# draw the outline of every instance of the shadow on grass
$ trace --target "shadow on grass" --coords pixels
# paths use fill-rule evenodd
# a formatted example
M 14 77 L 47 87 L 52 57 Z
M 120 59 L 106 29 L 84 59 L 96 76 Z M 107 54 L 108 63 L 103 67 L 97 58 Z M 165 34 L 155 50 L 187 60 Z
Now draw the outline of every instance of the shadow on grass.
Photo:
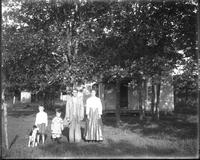
M 143 132 L 141 133 L 146 136 L 159 134 L 160 136 L 165 137 L 166 135 L 176 137 L 182 139 L 188 139 L 197 138 L 197 124 L 185 122 L 186 121 L 180 122 L 168 122 L 165 121 L 157 123 L 158 124 L 157 127 L 153 128 L 147 128 L 147 126 L 142 126 L 143 128 Z M 132 130 L 133 132 L 133 129 Z
M 36 114 L 36 111 L 26 111 L 28 110 L 24 111 L 20 110 L 22 111 L 12 111 L 8 112 L 8 116 L 11 116 L 17 118 L 25 116 L 30 116 L 28 115 Z
M 139 157 L 146 156 L 172 156 L 178 151 L 175 149 L 170 149 L 172 148 L 164 149 L 150 146 L 143 148 L 145 147 L 136 146 L 132 144 L 127 141 L 122 140 L 118 142 L 116 142 L 110 139 L 107 139 L 108 144 L 98 143 L 86 143 L 82 144 L 78 143 L 71 143 L 63 142 L 60 144 L 54 144 L 56 143 L 49 144 L 45 146 L 41 146 L 40 148 L 44 153 L 44 155 L 56 156 L 61 157 L 65 156 L 66 157 L 112 157 L 125 156 L 130 157 L 135 156 Z
M 188 120 L 184 117 L 180 117 L 170 116 L 166 117 L 164 116 L 158 121 L 154 121 L 146 119 L 142 121 L 138 119 L 140 118 L 138 117 L 122 116 L 121 118 L 122 124 L 120 128 L 124 130 L 124 129 L 129 130 L 135 133 L 139 134 L 143 136 L 148 136 L 152 138 L 159 139 L 168 137 L 181 138 L 179 139 L 193 138 L 197 138 L 198 131 L 198 127 L 197 123 L 193 123 L 186 121 Z M 103 121 L 104 125 L 113 126 L 111 127 L 116 127 L 115 122 L 115 117 L 108 117 L 104 116 Z
M 10 150 L 12 146 L 16 141 L 19 137 L 19 135 L 16 135 L 12 141 L 9 147 Z
M 8 115 L 13 117 L 17 118 L 25 116 L 27 116 L 38 113 L 38 104 L 27 103 L 23 104 L 24 103 L 17 103 L 19 104 L 15 104 L 8 108 Z M 45 109 L 45 113 L 46 111 L 49 116 L 50 114 L 50 117 L 54 117 L 55 115 L 55 109 L 59 108 L 60 110 L 61 108 L 62 115 L 61 115 L 64 119 L 65 113 L 65 108 L 63 106 L 55 105 L 54 107 L 49 109 Z
M 11 116 L 17 118 L 25 116 L 28 116 L 36 113 L 37 111 L 38 113 L 38 107 L 37 109 L 36 105 L 32 104 L 28 104 L 18 103 L 19 104 L 15 104 L 9 107 L 8 110 L 8 116 Z
M 66 126 L 62 132 L 62 135 L 66 137 L 69 143 L 69 128 L 67 127 Z
M 62 131 L 62 135 L 66 137 L 69 143 L 69 127 L 64 127 L 64 130 Z M 81 128 L 81 137 L 84 141 L 84 134 L 85 130 L 82 126 Z

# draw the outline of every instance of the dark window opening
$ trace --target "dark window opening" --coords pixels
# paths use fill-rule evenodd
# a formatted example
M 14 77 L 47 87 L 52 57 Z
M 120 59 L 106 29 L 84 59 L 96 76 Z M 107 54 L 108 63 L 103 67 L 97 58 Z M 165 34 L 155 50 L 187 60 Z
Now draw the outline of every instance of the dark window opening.
M 123 108 L 128 108 L 128 83 L 121 83 L 120 88 L 120 107 Z

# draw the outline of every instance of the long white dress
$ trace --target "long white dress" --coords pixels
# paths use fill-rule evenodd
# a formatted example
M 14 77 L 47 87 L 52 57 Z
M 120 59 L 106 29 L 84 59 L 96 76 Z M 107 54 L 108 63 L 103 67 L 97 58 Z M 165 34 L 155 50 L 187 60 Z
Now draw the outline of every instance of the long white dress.
M 65 121 L 68 119 L 70 121 L 69 132 L 69 141 L 72 142 L 77 142 L 81 141 L 81 128 L 80 124 L 84 117 L 84 111 L 83 100 L 78 97 L 77 95 L 77 97 L 71 96 L 73 97 L 69 97 L 66 104 L 66 108 Z
M 102 104 L 100 98 L 99 98 L 95 96 L 87 99 L 86 104 L 86 111 L 87 119 L 86 128 L 86 132 L 85 139 L 88 140 L 94 140 L 98 141 L 103 140 L 102 127 L 102 122 L 101 118 L 102 112 Z

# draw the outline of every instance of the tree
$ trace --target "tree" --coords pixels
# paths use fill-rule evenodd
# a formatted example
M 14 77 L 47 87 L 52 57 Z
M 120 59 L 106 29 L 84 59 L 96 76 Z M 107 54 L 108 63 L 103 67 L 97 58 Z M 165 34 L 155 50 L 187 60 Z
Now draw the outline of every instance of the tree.
M 119 85 L 120 80 L 126 77 L 131 77 L 138 86 L 139 100 L 141 115 L 141 120 L 143 116 L 144 97 L 140 91 L 144 89 L 148 79 L 152 79 L 154 96 L 152 96 L 152 109 L 159 113 L 159 103 L 160 87 L 162 83 L 162 77 L 167 74 L 176 66 L 177 62 L 182 61 L 182 56 L 176 50 L 183 49 L 188 57 L 196 57 L 188 53 L 194 53 L 195 49 L 195 43 L 194 36 L 197 32 L 192 30 L 188 33 L 188 28 L 195 29 L 191 22 L 195 22 L 196 12 L 195 14 L 196 5 L 190 2 L 168 2 L 162 1 L 161 3 L 153 2 L 139 2 L 135 1 L 115 2 L 117 1 L 105 2 L 75 1 L 76 2 L 54 1 L 48 2 L 44 1 L 37 3 L 24 1 L 20 9 L 15 12 L 6 13 L 13 17 L 17 23 L 11 27 L 6 26 L 3 32 L 4 44 L 4 53 L 10 58 L 5 58 L 6 62 L 5 69 L 9 70 L 8 81 L 12 84 L 17 84 L 35 91 L 49 91 L 49 87 L 67 85 L 78 83 L 82 83 L 95 77 L 101 77 L 98 75 L 103 75 L 105 81 L 115 81 L 116 85 L 118 101 L 116 107 L 117 119 L 120 119 L 119 94 L 120 94 Z M 189 9 L 183 9 L 184 7 Z
M 12 83 L 13 86 L 20 85 L 20 89 L 27 88 L 35 92 L 43 91 L 46 93 L 56 84 L 73 84 L 80 81 L 82 82 L 91 77 L 92 73 L 88 73 L 88 69 L 93 61 L 89 64 L 92 59 L 79 52 L 79 48 L 84 48 L 84 46 L 91 45 L 95 38 L 94 33 L 96 25 L 93 17 L 88 16 L 91 11 L 86 9 L 92 5 L 90 4 L 86 5 L 81 2 L 72 3 L 62 2 L 61 4 L 53 3 L 47 3 L 43 1 L 39 2 L 33 2 L 31 3 L 26 1 L 21 4 L 21 9 L 16 12 L 6 13 L 14 16 L 14 19 L 18 21 L 16 26 L 5 26 L 3 38 L 4 40 L 4 54 L 9 57 L 5 59 L 5 69 L 9 70 L 8 73 L 8 81 Z M 81 64 L 78 67 L 77 63 Z M 81 67 L 85 65 L 85 68 Z
M 7 103 L 5 101 L 5 88 L 3 88 L 2 93 L 2 99 L 1 108 L 3 111 L 3 118 L 4 122 L 3 120 L 4 124 L 5 138 L 5 143 L 7 151 L 9 148 L 8 136 L 7 125 L 8 125 L 7 122 Z
M 144 99 L 140 91 L 142 87 L 141 86 L 146 86 L 147 81 L 150 77 L 152 80 L 152 90 L 153 94 L 152 99 L 152 114 L 159 118 L 160 85 L 164 82 L 164 77 L 172 72 L 178 62 L 183 60 L 183 56 L 176 51 L 180 49 L 186 49 L 186 45 L 179 45 L 184 41 L 188 43 L 196 44 L 193 36 L 197 33 L 193 29 L 190 35 L 186 31 L 186 27 L 180 18 L 180 16 L 185 17 L 185 16 L 190 17 L 195 24 L 195 11 L 196 5 L 191 3 L 169 2 L 162 1 L 161 3 L 152 3 L 148 2 L 144 3 L 130 2 L 124 2 L 120 4 L 115 2 L 111 3 L 108 9 L 108 16 L 103 19 L 108 19 L 104 23 L 104 32 L 101 40 L 103 44 L 100 52 L 102 57 L 106 57 L 108 60 L 107 70 L 106 68 L 104 74 L 107 79 L 115 81 L 120 81 L 120 79 L 127 76 L 133 78 L 134 83 L 138 84 L 139 88 L 138 92 L 140 95 L 139 101 L 141 113 L 141 120 L 142 118 L 142 107 Z M 189 10 L 182 10 L 183 5 L 191 9 Z M 179 14 L 172 11 L 177 10 Z M 119 109 L 119 102 L 116 107 Z M 119 92 L 117 92 L 117 97 L 119 97 Z M 188 25 L 193 23 L 186 22 Z M 177 26 L 181 27 L 177 30 Z M 180 34 L 184 34 L 183 38 Z M 105 55 L 111 55 L 109 57 Z M 118 89 L 119 83 L 117 83 Z

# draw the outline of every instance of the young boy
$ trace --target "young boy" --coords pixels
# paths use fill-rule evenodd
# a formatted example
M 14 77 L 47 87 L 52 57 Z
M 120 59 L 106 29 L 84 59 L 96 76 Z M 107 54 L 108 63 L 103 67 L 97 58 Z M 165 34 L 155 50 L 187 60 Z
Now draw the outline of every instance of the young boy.
M 57 141 L 57 143 L 60 143 L 59 139 L 61 138 L 62 132 L 64 128 L 63 125 L 63 119 L 61 117 L 61 112 L 58 108 L 56 111 L 56 117 L 53 118 L 51 126 L 52 138 L 52 140 Z
M 46 112 L 44 112 L 44 107 L 40 105 L 38 108 L 39 108 L 39 111 L 36 115 L 35 125 L 39 128 L 39 135 L 37 135 L 37 141 L 39 145 L 40 135 L 42 136 L 42 141 L 44 145 L 45 137 L 45 132 L 46 128 L 48 125 L 48 116 Z

